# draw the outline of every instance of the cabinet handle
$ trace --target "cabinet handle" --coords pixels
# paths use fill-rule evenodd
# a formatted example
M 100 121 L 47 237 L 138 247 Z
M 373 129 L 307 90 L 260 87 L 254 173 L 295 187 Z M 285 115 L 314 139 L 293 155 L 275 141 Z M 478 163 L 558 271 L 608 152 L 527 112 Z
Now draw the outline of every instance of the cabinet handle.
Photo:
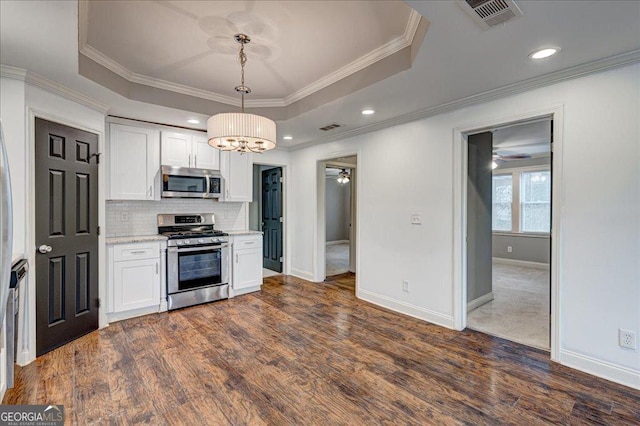
M 252 241 L 249 241 L 245 242 L 245 244 L 253 244 L 256 242 Z
M 188 154 L 188 162 L 190 168 L 191 166 L 191 154 Z
M 152 191 L 153 187 L 151 185 L 149 188 L 149 198 L 152 198 Z
M 238 263 L 238 255 L 236 252 L 236 263 Z
M 136 251 L 132 251 L 129 253 L 134 254 L 143 254 L 147 251 L 143 250 L 138 250 Z
M 156 261 L 156 275 L 160 274 L 159 273 L 159 265 Z
M 197 168 L 197 156 L 198 155 L 194 154 L 194 168 Z

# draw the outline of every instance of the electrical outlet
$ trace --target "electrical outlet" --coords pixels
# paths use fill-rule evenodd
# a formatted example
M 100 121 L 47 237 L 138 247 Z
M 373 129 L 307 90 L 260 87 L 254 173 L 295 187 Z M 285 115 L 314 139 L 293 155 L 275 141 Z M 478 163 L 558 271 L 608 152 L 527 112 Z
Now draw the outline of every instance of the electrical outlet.
M 404 292 L 409 292 L 409 282 L 407 280 L 403 280 L 402 284 L 402 288 Z
M 121 212 L 121 221 L 124 222 L 128 221 L 129 220 L 129 216 L 128 212 Z
M 636 350 L 636 334 L 634 331 L 622 329 L 619 329 L 619 346 L 621 347 Z
M 507 246 L 507 251 L 508 253 L 512 253 L 513 251 L 513 250 L 512 246 Z
M 417 213 L 413 213 L 411 216 L 411 224 L 417 225 L 421 225 L 422 223 L 421 214 Z

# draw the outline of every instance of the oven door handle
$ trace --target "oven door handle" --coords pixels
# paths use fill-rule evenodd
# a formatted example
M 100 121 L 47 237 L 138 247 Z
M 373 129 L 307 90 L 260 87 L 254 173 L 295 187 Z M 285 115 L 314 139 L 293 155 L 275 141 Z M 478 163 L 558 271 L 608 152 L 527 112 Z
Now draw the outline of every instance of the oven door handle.
M 228 247 L 227 243 L 219 245 L 203 246 L 186 248 L 176 247 L 172 247 L 168 248 L 169 253 L 170 252 L 174 252 L 181 253 L 198 251 L 209 250 L 213 250 L 222 249 Z

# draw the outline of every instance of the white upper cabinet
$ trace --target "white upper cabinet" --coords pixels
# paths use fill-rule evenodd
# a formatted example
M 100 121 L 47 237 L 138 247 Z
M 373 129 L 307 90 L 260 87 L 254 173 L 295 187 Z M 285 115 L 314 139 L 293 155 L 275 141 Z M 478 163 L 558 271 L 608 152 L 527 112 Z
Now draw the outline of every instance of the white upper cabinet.
M 157 130 L 111 123 L 109 129 L 109 145 L 108 149 L 109 179 L 108 199 L 119 200 L 153 200 L 155 195 L 154 180 L 160 166 L 159 132 Z
M 208 145 L 206 135 L 194 135 L 186 133 L 168 132 L 163 131 L 161 145 L 161 161 L 162 165 L 216 170 L 220 170 L 220 159 L 218 150 Z
M 218 149 L 211 147 L 208 143 L 208 139 L 206 135 L 198 136 L 200 135 L 194 135 L 192 139 L 192 151 L 194 158 L 194 167 L 196 168 L 214 170 L 220 170 L 220 152 Z
M 225 187 L 223 201 L 232 202 L 252 202 L 252 153 L 241 154 L 236 151 L 226 152 L 220 152 L 221 173 L 224 178 L 224 183 Z
M 162 165 L 176 166 L 181 167 L 191 167 L 191 135 L 179 133 L 162 131 L 161 148 L 161 161 Z

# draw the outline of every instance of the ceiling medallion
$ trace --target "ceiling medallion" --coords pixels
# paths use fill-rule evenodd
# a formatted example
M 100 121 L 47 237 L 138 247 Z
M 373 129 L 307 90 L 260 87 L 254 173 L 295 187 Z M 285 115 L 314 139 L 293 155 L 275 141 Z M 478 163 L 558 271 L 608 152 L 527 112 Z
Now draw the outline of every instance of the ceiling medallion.
M 241 113 L 218 113 L 207 120 L 208 143 L 213 147 L 225 151 L 238 151 L 242 153 L 250 152 L 259 153 L 275 148 L 276 144 L 276 125 L 274 121 L 262 116 L 244 112 L 244 95 L 251 93 L 251 89 L 245 85 L 244 76 L 244 67 L 248 59 L 244 51 L 244 46 L 250 42 L 250 36 L 239 33 L 233 37 L 241 45 L 238 57 L 241 67 L 241 84 L 234 89 L 241 94 Z

